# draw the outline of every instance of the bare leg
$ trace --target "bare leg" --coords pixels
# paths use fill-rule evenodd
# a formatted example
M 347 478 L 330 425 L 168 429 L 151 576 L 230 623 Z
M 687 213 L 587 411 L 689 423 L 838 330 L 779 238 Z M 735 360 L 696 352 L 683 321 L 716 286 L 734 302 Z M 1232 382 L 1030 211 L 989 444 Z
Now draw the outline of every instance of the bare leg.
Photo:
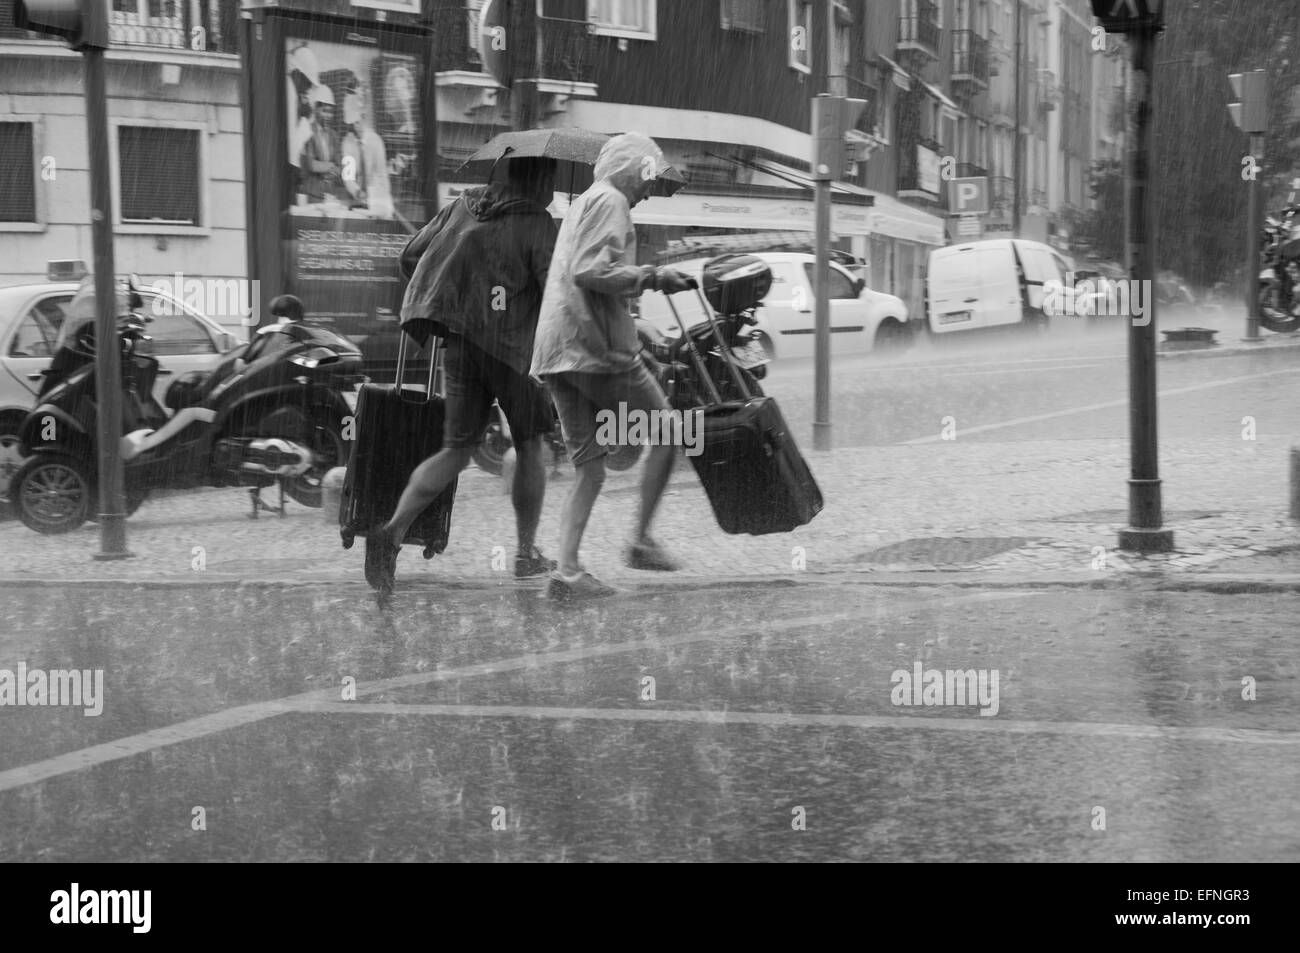
M 445 448 L 421 464 L 414 470 L 392 517 L 381 529 L 393 542 L 400 543 L 405 536 L 411 524 L 423 511 L 469 463 L 472 457 L 472 448 Z
M 542 436 L 538 436 L 516 445 L 517 464 L 512 485 L 512 500 L 516 515 L 518 542 L 518 555 L 531 555 L 542 510 L 546 485 L 545 453 Z
M 579 572 L 579 546 L 592 510 L 605 480 L 605 469 L 603 455 L 575 467 L 575 482 L 565 502 L 561 516 L 559 570 L 570 577 Z
M 650 445 L 642 476 L 637 523 L 633 542 L 640 543 L 646 542 L 649 527 L 668 482 L 676 461 L 679 426 L 671 419 L 663 424 L 663 430 L 659 435 L 659 443 Z

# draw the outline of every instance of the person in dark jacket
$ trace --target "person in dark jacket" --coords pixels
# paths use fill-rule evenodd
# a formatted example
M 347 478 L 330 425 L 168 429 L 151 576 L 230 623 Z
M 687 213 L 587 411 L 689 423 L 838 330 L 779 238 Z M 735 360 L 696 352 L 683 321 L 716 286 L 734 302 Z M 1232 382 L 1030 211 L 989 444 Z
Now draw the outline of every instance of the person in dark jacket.
M 546 208 L 552 197 L 555 163 L 548 159 L 520 158 L 506 160 L 506 181 L 468 191 L 444 209 L 413 238 L 401 255 L 400 266 L 409 282 L 401 308 L 402 321 L 424 320 L 443 336 L 446 413 L 443 449 L 415 469 L 391 519 L 368 547 L 367 580 L 378 589 L 391 589 L 400 543 L 411 523 L 469 463 L 487 428 L 494 399 L 507 419 L 518 460 L 511 495 L 516 514 L 518 546 L 514 570 L 518 578 L 552 571 L 557 564 L 541 555 L 534 542 L 545 492 L 544 436 L 555 424 L 548 394 L 529 375 L 535 330 L 557 230 Z

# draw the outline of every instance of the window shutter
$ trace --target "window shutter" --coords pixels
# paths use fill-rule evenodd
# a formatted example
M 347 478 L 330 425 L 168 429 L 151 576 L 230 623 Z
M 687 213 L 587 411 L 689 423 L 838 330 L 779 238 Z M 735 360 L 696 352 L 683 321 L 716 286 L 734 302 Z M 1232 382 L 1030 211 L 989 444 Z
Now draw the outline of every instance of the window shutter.
M 35 222 L 35 171 L 33 149 L 33 125 L 27 122 L 0 122 L 0 222 Z
M 722 28 L 726 30 L 760 33 L 765 31 L 764 20 L 764 0 L 721 0 L 721 16 Z
M 164 222 L 172 224 L 199 225 L 199 145 L 198 130 L 131 126 L 119 126 L 119 157 L 121 212 L 123 222 Z

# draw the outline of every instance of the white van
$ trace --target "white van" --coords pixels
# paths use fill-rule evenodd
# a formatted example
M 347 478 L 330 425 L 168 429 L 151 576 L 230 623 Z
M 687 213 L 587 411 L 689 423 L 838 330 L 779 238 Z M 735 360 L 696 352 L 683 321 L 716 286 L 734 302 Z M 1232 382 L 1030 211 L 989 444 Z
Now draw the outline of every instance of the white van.
M 1043 310 L 1044 283 L 1053 280 L 1064 283 L 1073 266 L 1055 250 L 1042 243 L 1020 239 L 992 239 L 939 248 L 930 252 L 925 281 L 925 311 L 929 330 L 936 334 L 1019 323 L 1046 328 L 1049 319 Z

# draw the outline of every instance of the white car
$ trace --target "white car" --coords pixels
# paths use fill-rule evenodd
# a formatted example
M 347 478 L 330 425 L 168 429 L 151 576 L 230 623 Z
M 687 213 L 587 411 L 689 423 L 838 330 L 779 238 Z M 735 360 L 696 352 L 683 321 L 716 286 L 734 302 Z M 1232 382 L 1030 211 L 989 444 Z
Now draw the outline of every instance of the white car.
M 772 272 L 772 287 L 757 310 L 757 326 L 763 345 L 774 360 L 814 356 L 814 313 L 815 297 L 813 287 L 815 256 L 807 253 L 781 252 L 747 252 L 767 263 Z M 870 290 L 839 263 L 829 262 L 830 276 L 829 302 L 832 355 L 869 352 L 905 345 L 911 341 L 913 327 L 909 325 L 907 307 L 900 297 Z M 664 294 L 646 291 L 639 299 L 639 316 L 669 334 L 679 333 Z M 704 318 L 698 296 L 691 291 L 673 295 L 673 302 L 688 327 Z M 699 280 L 708 257 L 667 264 Z
M 16 434 L 25 415 L 36 404 L 43 371 L 78 321 L 69 308 L 81 285 L 75 282 L 51 282 L 0 288 L 0 501 L 7 497 L 9 482 L 21 463 Z M 223 354 L 240 342 L 216 323 L 169 296 L 142 287 L 143 313 L 152 320 L 146 330 L 152 341 L 142 342 L 141 352 L 157 357 L 161 365 L 154 393 L 160 404 L 171 382 L 188 371 L 212 369 Z

